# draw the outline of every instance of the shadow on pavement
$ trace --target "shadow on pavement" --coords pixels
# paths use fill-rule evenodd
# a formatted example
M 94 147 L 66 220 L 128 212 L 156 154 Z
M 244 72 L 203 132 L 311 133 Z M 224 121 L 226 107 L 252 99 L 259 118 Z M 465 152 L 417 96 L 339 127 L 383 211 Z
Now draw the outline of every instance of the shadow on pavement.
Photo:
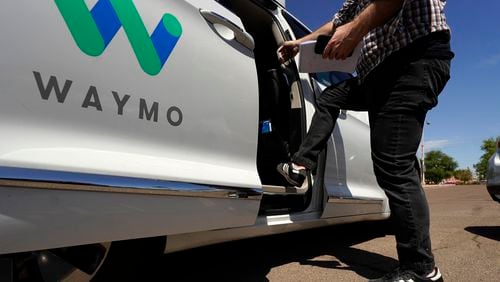
M 471 227 L 466 227 L 465 230 L 471 233 L 484 237 L 488 238 L 493 240 L 500 241 L 500 226 L 469 226 Z
M 166 255 L 153 267 L 154 271 L 149 273 L 158 281 L 198 281 L 202 279 L 206 281 L 268 281 L 266 276 L 273 267 L 291 263 L 296 263 L 324 268 L 352 270 L 364 278 L 375 278 L 397 266 L 397 261 L 392 258 L 354 248 L 351 246 L 379 237 L 385 236 L 384 231 L 386 224 L 379 222 L 363 223 L 337 226 L 264 237 L 220 244 L 172 254 Z M 329 260 L 315 260 L 316 257 L 325 255 L 336 257 Z

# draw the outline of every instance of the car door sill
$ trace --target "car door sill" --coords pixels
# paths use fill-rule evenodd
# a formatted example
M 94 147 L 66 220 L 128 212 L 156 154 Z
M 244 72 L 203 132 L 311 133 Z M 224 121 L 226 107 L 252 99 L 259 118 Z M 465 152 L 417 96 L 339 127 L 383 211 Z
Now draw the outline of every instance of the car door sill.
M 308 185 L 306 184 L 301 187 L 289 187 L 285 186 L 267 185 L 263 185 L 262 188 L 263 193 L 269 195 L 277 194 L 282 195 L 304 195 L 308 190 Z

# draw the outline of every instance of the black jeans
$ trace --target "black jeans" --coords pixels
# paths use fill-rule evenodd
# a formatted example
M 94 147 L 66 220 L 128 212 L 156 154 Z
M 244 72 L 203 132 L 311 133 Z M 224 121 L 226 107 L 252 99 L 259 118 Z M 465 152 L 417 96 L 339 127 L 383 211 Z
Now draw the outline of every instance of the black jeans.
M 429 210 L 426 198 L 421 186 L 416 154 L 421 138 L 423 125 L 427 111 L 437 105 L 439 95 L 449 78 L 450 59 L 435 59 L 416 56 L 412 54 L 402 52 L 391 56 L 368 75 L 361 84 L 355 78 L 345 81 L 324 91 L 317 101 L 317 108 L 310 128 L 298 152 L 293 156 L 292 161 L 313 170 L 316 168 L 317 156 L 323 149 L 333 129 L 340 110 L 365 110 L 369 112 L 372 158 L 376 177 L 379 185 L 386 192 L 395 226 L 398 256 L 401 266 L 420 272 L 426 272 L 433 269 L 434 263 L 429 232 Z

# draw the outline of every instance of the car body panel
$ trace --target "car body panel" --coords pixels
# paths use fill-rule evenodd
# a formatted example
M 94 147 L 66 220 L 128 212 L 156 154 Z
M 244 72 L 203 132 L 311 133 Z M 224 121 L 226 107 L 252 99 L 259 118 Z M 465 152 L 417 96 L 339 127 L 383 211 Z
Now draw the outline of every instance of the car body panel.
M 4 26 L 14 25 L 12 13 L 23 23 L 12 29 L 4 28 L 0 47 L 3 66 L 0 81 L 2 86 L 1 127 L 8 138 L 1 141 L 0 164 L 6 166 L 39 168 L 68 171 L 162 179 L 195 183 L 205 183 L 256 188 L 261 186 L 255 165 L 258 123 L 258 93 L 254 62 L 252 56 L 242 56 L 241 52 L 224 41 L 198 13 L 198 8 L 184 1 L 166 4 L 162 1 L 136 2 L 136 6 L 148 29 L 153 29 L 164 13 L 174 13 L 183 25 L 183 34 L 161 72 L 153 77 L 140 68 L 124 32 L 119 31 L 101 56 L 93 57 L 84 54 L 76 45 L 53 0 L 29 6 L 29 1 L 16 1 L 22 2 L 2 11 L 0 23 Z M 47 100 L 42 99 L 38 85 L 40 81 L 46 88 L 51 77 L 56 77 L 62 90 L 66 82 L 72 81 L 64 103 L 57 102 L 54 92 Z M 177 126 L 170 125 L 166 112 L 176 106 L 182 113 L 182 123 Z M 121 98 L 131 95 L 121 114 L 118 114 L 113 91 Z M 157 103 L 157 121 L 147 119 L 140 101 L 150 109 Z M 95 101 L 98 96 L 102 110 L 92 106 L 84 107 L 85 101 Z M 173 113 L 173 121 L 179 121 L 179 113 Z M 24 24 L 27 18 L 36 25 Z M 191 42 L 204 42 L 203 46 Z M 210 83 L 215 80 L 221 83 Z
M 169 250 L 178 250 L 212 243 L 348 222 L 386 219 L 389 213 L 385 198 L 370 172 L 368 128 L 362 114 L 348 113 L 348 120 L 340 120 L 327 150 L 325 182 L 319 173 L 313 181 L 310 203 L 302 212 L 272 216 L 259 215 L 263 196 L 262 185 L 256 166 L 259 117 L 259 93 L 257 72 L 251 44 L 240 44 L 234 34 L 245 31 L 243 20 L 214 1 L 196 0 L 172 1 L 131 1 L 150 36 L 164 15 L 171 14 L 181 23 L 182 33 L 158 74 L 147 73 L 124 26 L 120 28 L 100 55 L 87 55 L 77 41 L 56 3 L 72 0 L 8 1 L 7 8 L 0 10 L 0 101 L 0 129 L 6 138 L 0 139 L 0 254 L 165 235 L 172 237 Z M 301 110 L 307 128 L 314 113 L 316 89 L 309 74 L 301 73 L 291 86 L 297 96 L 291 107 Z M 281 12 L 281 5 L 268 12 L 275 22 L 275 32 L 295 36 Z M 85 5 L 90 8 L 109 0 L 85 0 Z M 211 22 L 206 13 L 222 18 L 223 22 Z
M 259 207 L 259 198 L 253 200 L 243 199 L 173 196 L 142 193 L 117 193 L 106 191 L 86 191 L 55 189 L 37 189 L 3 185 L 0 190 L 0 220 L 1 224 L 0 235 L 0 254 L 55 248 L 101 242 L 140 238 L 227 228 L 246 225 L 250 226 L 255 224 L 256 211 Z
M 325 168 L 324 177 L 324 187 L 328 196 L 326 205 L 322 216 L 325 218 L 343 215 L 378 213 L 381 209 L 388 213 L 389 209 L 386 195 L 379 187 L 373 172 L 373 163 L 371 159 L 370 148 L 369 121 L 367 112 L 359 112 L 342 110 L 330 138 L 327 143 Z M 333 77 L 326 81 L 317 77 L 312 80 L 316 87 L 316 96 L 317 98 L 326 87 L 339 82 Z M 359 201 L 345 201 L 348 203 L 340 206 L 338 199 L 357 200 Z M 321 76 L 325 78 L 325 73 Z
M 369 213 L 376 213 L 381 209 L 388 210 L 387 198 L 381 189 L 373 189 L 378 186 L 373 171 L 373 165 L 370 154 L 370 143 L 368 119 L 366 112 L 360 112 L 344 111 L 341 115 L 337 122 L 336 128 L 333 132 L 327 146 L 327 157 L 324 180 L 330 203 L 325 209 L 323 216 L 326 217 L 338 216 L 339 212 L 338 205 L 335 200 L 347 198 L 348 199 L 370 200 L 374 201 L 363 204 L 354 204 L 355 208 L 352 210 L 345 210 L 345 215 Z
M 182 36 L 159 74 L 151 75 L 142 70 L 122 26 L 100 56 L 86 55 L 77 45 L 54 1 L 9 1 L 0 12 L 1 33 L 0 52 L 0 129 L 5 137 L 0 140 L 0 166 L 4 169 L 1 178 L 12 179 L 8 169 L 22 168 L 67 173 L 134 178 L 247 189 L 252 192 L 262 190 L 256 167 L 258 116 L 258 87 L 254 61 L 251 50 L 240 48 L 233 41 L 224 39 L 199 13 L 200 8 L 212 10 L 241 26 L 241 21 L 219 5 L 210 1 L 133 1 L 150 34 L 165 13 L 174 14 L 182 25 Z M 6 185 L 0 188 L 2 225 L 0 253 L 77 244 L 207 230 L 254 224 L 258 213 L 260 199 L 226 199 L 140 195 L 103 192 L 36 189 L 29 190 Z M 61 92 L 67 91 L 65 99 L 58 99 L 55 88 L 47 94 L 51 82 L 57 84 Z M 126 95 L 130 97 L 120 111 L 116 98 L 123 100 Z M 172 106 L 182 112 L 182 120 L 176 111 L 168 116 Z M 32 172 L 24 174 L 24 180 L 34 177 Z M 150 113 L 156 104 L 158 117 Z M 89 8 L 98 1 L 86 1 Z M 69 183 L 79 183 L 78 178 Z
M 500 203 L 500 137 L 497 141 L 497 149 L 495 153 L 491 156 L 488 162 L 487 181 L 487 188 L 492 198 L 496 201 Z
M 389 213 L 382 213 L 363 214 L 351 216 L 341 216 L 337 217 L 321 218 L 322 214 L 318 212 L 312 212 L 294 215 L 284 215 L 261 217 L 257 220 L 255 226 L 218 230 L 205 231 L 186 234 L 181 234 L 169 236 L 166 245 L 165 253 L 170 253 L 203 246 L 224 242 L 256 237 L 297 231 L 306 229 L 315 228 L 338 224 L 344 224 L 363 221 L 375 221 L 384 219 L 388 217 Z

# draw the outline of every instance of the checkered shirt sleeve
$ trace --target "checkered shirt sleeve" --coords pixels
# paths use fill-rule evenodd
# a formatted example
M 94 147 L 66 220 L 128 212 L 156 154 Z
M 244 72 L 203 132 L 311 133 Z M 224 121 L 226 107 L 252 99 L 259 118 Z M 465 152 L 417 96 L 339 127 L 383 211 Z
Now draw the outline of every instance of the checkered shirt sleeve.
M 363 44 L 362 53 L 358 62 L 357 69 L 358 76 L 362 79 L 372 70 L 389 56 L 395 52 L 403 48 L 418 38 L 425 36 L 433 32 L 449 30 L 444 12 L 444 8 L 446 4 L 446 0 L 405 0 L 402 8 L 396 15 L 383 25 L 372 30 L 363 38 Z M 333 19 L 334 24 L 338 27 L 352 20 L 368 5 L 375 0 L 346 0 L 342 7 Z

